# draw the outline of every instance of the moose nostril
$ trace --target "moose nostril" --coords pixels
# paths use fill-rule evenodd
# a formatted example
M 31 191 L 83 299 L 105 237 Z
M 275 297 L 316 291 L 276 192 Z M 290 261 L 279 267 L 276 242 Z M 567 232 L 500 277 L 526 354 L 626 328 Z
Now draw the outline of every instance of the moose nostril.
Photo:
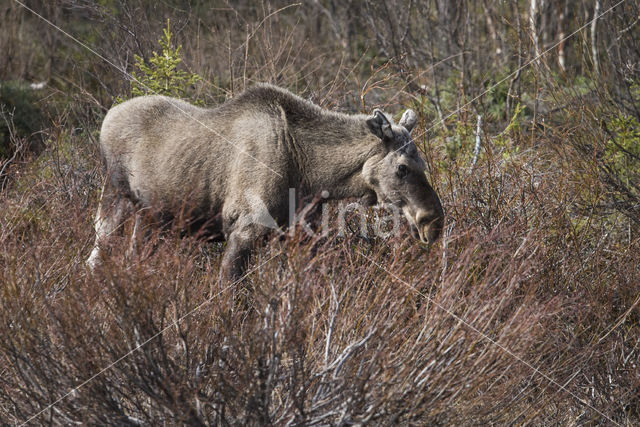
M 418 218 L 417 224 L 420 230 L 424 230 L 423 235 L 429 243 L 431 243 L 438 239 L 441 233 L 443 224 L 443 216 L 436 214 L 429 215 L 423 215 Z
M 429 226 L 438 222 L 441 218 L 441 216 L 436 214 L 426 214 L 428 215 L 423 215 L 419 216 L 417 221 L 416 222 L 416 223 L 418 227 L 422 227 Z

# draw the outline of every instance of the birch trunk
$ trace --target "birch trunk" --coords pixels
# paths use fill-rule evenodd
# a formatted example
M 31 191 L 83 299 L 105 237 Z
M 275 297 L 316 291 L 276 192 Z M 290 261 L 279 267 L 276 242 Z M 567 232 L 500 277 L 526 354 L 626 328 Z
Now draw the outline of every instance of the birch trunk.
M 591 24 L 591 47 L 593 60 L 593 64 L 595 75 L 599 74 L 599 63 L 597 47 L 597 23 L 600 12 L 600 0 L 595 0 L 594 11 L 593 18 Z
M 540 49 L 536 23 L 537 13 L 537 0 L 530 0 L 529 22 L 531 37 L 533 45 L 534 53 L 534 58 L 536 66 L 539 65 Z
M 559 13 L 558 50 L 558 63 L 560 68 L 564 73 L 566 70 L 566 62 L 565 45 L 566 41 L 564 39 L 566 35 L 565 31 L 567 12 L 568 14 L 568 4 L 567 0 L 564 0 L 561 5 Z

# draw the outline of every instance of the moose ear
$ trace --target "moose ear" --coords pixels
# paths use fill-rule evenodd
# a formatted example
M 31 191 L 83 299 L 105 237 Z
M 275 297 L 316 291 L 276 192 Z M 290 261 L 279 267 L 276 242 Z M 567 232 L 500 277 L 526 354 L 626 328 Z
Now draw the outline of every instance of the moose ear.
M 407 109 L 402 116 L 400 120 L 399 125 L 404 126 L 407 131 L 411 133 L 417 122 L 417 117 L 416 113 L 412 110 L 411 109 Z
M 368 117 L 366 121 L 367 125 L 374 135 L 381 139 L 389 139 L 393 138 L 393 132 L 391 128 L 391 124 L 384 114 L 379 110 L 375 109 L 372 116 Z

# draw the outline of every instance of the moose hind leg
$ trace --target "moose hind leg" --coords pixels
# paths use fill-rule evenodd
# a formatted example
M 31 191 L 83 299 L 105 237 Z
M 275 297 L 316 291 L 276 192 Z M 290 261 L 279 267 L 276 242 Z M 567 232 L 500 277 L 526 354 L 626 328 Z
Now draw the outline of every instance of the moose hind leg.
M 131 237 L 129 246 L 126 254 L 128 258 L 132 258 L 137 255 L 138 249 L 138 234 L 142 234 L 144 239 L 145 234 L 146 234 L 145 230 L 140 230 L 144 228 L 142 224 L 143 220 L 141 211 L 135 211 L 135 221 Z
M 100 263 L 101 257 L 101 247 L 105 242 L 109 236 L 121 226 L 123 217 L 127 209 L 132 203 L 123 197 L 116 197 L 115 199 L 103 197 L 100 202 L 94 222 L 96 236 L 93 249 L 89 257 L 86 262 L 91 271 Z

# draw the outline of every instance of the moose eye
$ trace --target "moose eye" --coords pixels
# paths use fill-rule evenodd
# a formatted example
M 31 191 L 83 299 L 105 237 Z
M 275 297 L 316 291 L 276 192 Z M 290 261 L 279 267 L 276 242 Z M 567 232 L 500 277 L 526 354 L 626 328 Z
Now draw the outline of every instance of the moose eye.
M 399 178 L 405 178 L 408 173 L 408 169 L 406 165 L 402 164 L 398 166 L 396 173 Z

